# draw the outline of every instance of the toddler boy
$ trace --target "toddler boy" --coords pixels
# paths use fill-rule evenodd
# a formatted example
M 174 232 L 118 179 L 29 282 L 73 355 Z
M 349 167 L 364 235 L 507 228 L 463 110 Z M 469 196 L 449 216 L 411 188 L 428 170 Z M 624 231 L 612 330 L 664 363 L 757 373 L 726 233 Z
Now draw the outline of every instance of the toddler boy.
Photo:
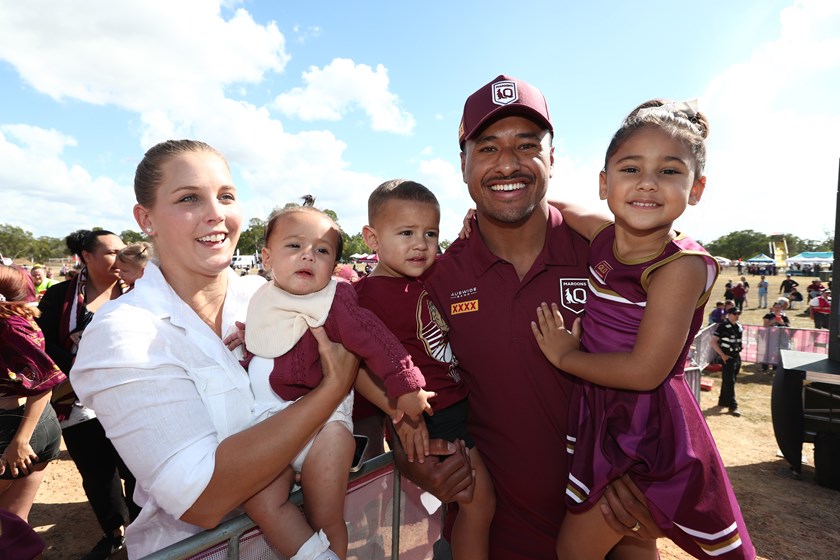
M 362 231 L 366 244 L 378 255 L 378 263 L 370 274 L 355 284 L 360 303 L 382 319 L 409 352 L 414 362 L 422 371 L 426 381 L 425 389 L 437 394 L 432 401 L 434 416 L 424 415 L 429 438 L 441 438 L 450 441 L 463 440 L 469 449 L 470 461 L 475 472 L 475 485 L 472 502 L 459 504 L 460 509 L 452 533 L 453 557 L 487 558 L 489 554 L 489 529 L 495 509 L 495 495 L 489 474 L 467 430 L 467 389 L 462 379 L 448 341 L 449 328 L 419 280 L 434 264 L 438 249 L 440 211 L 438 202 L 433 193 L 423 185 L 412 181 L 392 180 L 377 187 L 368 199 L 368 223 Z M 405 449 L 410 461 L 415 453 L 410 449 Z

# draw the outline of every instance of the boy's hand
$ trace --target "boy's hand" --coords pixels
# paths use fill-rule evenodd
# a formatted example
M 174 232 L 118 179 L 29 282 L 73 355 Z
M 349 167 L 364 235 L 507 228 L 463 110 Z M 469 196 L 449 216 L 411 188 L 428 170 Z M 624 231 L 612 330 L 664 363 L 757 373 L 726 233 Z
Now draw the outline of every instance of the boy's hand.
M 551 309 L 544 301 L 537 310 L 538 321 L 531 323 L 532 331 L 542 352 L 551 363 L 559 369 L 563 369 L 561 363 L 566 354 L 579 350 L 581 332 L 580 319 L 576 319 L 572 328 L 572 332 L 567 331 L 558 307 L 556 303 L 552 303 Z
M 416 456 L 418 463 L 423 463 L 426 456 L 430 455 L 429 433 L 425 421 L 421 418 L 418 420 L 414 420 L 404 415 L 401 420 L 395 424 L 395 428 L 403 449 L 409 462 L 413 463 Z
M 461 230 L 458 235 L 458 239 L 468 239 L 470 235 L 471 231 L 470 220 L 471 222 L 472 217 L 476 215 L 476 209 L 470 208 L 467 213 L 463 221 L 463 225 Z
M 399 422 L 402 417 L 401 412 L 414 420 L 422 420 L 421 416 L 424 412 L 430 415 L 434 414 L 432 408 L 428 401 L 436 395 L 436 393 L 424 391 L 422 388 L 414 392 L 401 395 L 397 400 L 396 404 L 397 414 L 392 417 L 394 423 Z

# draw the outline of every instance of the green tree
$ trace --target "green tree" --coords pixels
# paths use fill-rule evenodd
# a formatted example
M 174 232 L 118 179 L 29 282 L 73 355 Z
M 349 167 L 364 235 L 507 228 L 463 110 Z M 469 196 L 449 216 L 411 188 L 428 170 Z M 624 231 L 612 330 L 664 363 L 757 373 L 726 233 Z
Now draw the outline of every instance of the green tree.
M 31 246 L 30 257 L 33 262 L 44 263 L 50 258 L 60 258 L 64 256 L 67 249 L 63 239 L 54 238 L 46 236 L 42 236 L 33 240 Z
M 716 256 L 722 256 L 734 260 L 741 259 L 745 260 L 750 258 L 759 253 L 767 253 L 769 250 L 769 239 L 768 235 L 750 230 L 741 230 L 726 235 L 705 245 L 705 248 L 712 254 Z
M 339 224 L 339 222 L 338 217 L 336 212 L 330 209 L 324 209 L 323 212 L 327 215 L 337 224 Z
M 258 218 L 251 218 L 248 224 L 248 228 L 241 233 L 237 248 L 242 255 L 250 255 L 259 254 L 262 247 L 265 233 L 266 222 Z
M 18 227 L 3 223 L 0 227 L 0 252 L 5 257 L 12 258 L 29 257 L 31 252 L 33 240 L 34 242 L 33 234 Z
M 365 243 L 361 233 L 357 233 L 351 236 L 343 232 L 342 236 L 344 240 L 344 248 L 341 257 L 341 261 L 345 262 L 349 261 L 350 255 L 361 253 L 366 253 L 370 252 L 370 248 Z
M 825 238 L 821 241 L 817 242 L 813 250 L 816 251 L 833 251 L 835 244 L 835 238 L 834 231 L 825 231 Z
M 802 239 L 793 235 L 785 235 L 785 239 L 787 244 L 789 256 L 793 256 L 805 251 L 811 251 L 832 250 L 832 248 L 826 249 L 820 248 L 824 245 L 825 241 L 814 240 L 810 239 Z M 831 241 L 833 247 L 833 238 Z
M 148 240 L 146 236 L 139 232 L 132 230 L 123 230 L 119 235 L 123 242 L 127 244 L 135 243 Z

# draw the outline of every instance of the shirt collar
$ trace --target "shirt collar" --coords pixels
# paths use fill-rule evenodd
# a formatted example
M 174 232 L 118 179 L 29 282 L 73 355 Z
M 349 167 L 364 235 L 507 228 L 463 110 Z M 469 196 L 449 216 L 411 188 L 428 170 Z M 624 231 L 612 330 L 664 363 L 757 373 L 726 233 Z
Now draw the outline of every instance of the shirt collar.
M 587 255 L 579 255 L 567 249 L 574 246 L 573 238 L 578 235 L 565 225 L 560 211 L 549 204 L 549 214 L 545 241 L 542 250 L 536 259 L 533 266 L 576 266 Z M 497 263 L 506 262 L 491 252 L 481 236 L 478 224 L 475 217 L 471 221 L 471 226 L 473 233 L 469 239 L 464 241 L 468 246 L 475 274 L 480 277 Z

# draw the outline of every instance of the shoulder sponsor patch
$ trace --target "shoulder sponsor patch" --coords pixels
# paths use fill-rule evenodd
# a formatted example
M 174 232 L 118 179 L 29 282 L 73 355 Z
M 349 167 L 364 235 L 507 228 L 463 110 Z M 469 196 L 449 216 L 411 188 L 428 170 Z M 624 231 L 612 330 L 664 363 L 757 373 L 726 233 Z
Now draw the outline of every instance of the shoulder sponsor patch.
M 600 261 L 597 265 L 593 267 L 593 271 L 597 277 L 598 277 L 602 284 L 606 282 L 607 274 L 612 270 L 612 266 L 606 261 Z
M 588 291 L 588 281 L 584 278 L 573 278 L 569 279 L 559 279 L 560 299 L 562 307 L 576 314 L 582 313 L 587 299 Z
M 454 303 L 452 303 L 450 307 L 450 315 L 453 315 L 478 311 L 478 299 Z

